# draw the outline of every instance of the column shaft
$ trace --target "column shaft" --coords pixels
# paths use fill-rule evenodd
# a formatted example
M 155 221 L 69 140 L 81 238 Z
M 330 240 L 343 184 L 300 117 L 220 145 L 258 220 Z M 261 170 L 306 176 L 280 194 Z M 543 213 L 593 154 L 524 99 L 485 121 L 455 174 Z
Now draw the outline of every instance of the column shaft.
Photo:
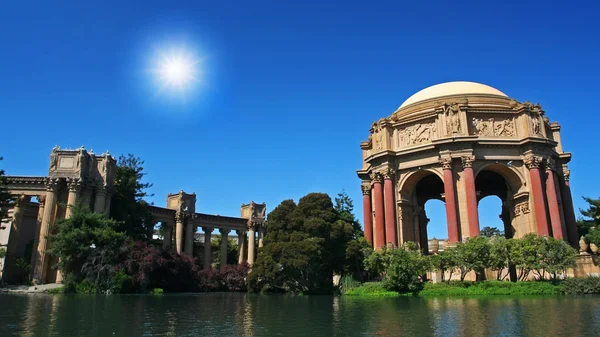
M 99 213 L 104 213 L 105 211 L 106 191 L 104 187 L 102 186 L 98 186 L 96 192 L 95 199 L 94 212 Z
M 211 247 L 211 235 L 213 228 L 207 227 L 203 227 L 204 235 L 204 256 L 203 267 L 206 271 L 207 270 L 211 267 L 212 258 Z
M 537 226 L 538 235 L 543 236 L 548 236 L 549 234 L 548 224 L 547 220 L 545 204 L 541 179 L 539 168 L 534 166 L 530 167 L 531 191 L 533 199 L 536 222 Z
M 246 237 L 245 239 L 246 233 L 243 231 L 237 231 L 238 239 L 238 264 L 243 264 L 245 261 L 245 243 Z
M 563 239 L 564 235 L 561 220 L 560 212 L 558 204 L 558 200 L 557 195 L 558 191 L 555 184 L 554 173 L 550 167 L 546 167 L 546 198 L 547 198 L 551 224 L 552 228 L 553 237 L 559 239 Z
M 256 238 L 254 226 L 250 226 L 250 227 L 248 231 L 248 258 L 247 260 L 249 265 L 253 264 L 255 260 L 255 240 Z
M 182 252 L 183 246 L 183 230 L 184 232 L 183 223 L 183 214 L 182 214 L 178 212 L 176 215 L 175 224 L 176 222 L 175 231 L 175 244 L 176 252 L 179 256 Z
M 385 230 L 386 244 L 391 243 L 394 248 L 398 246 L 396 230 L 396 226 L 394 204 L 394 199 L 393 183 L 391 175 L 387 174 L 385 177 L 384 183 L 385 207 Z
M 560 179 L 561 183 L 561 187 L 560 189 L 562 196 L 562 202 L 567 231 L 568 241 L 572 246 L 577 248 L 579 245 L 579 237 L 576 219 L 573 204 L 569 181 L 570 177 L 570 172 L 568 169 L 564 169 L 562 179 Z
M 383 193 L 380 175 L 374 182 L 373 193 L 374 193 L 375 213 L 375 243 L 374 248 L 379 249 L 385 245 L 385 225 L 384 214 Z
M 35 234 L 34 239 L 34 243 L 32 249 L 32 254 L 30 262 L 30 278 L 33 279 L 35 268 L 36 270 L 36 264 L 38 261 L 38 254 L 37 254 L 39 243 L 40 237 L 39 239 L 43 218 L 45 205 L 45 201 L 46 195 L 40 196 L 39 194 L 37 197 L 39 203 Z
M 263 244 L 265 232 L 265 228 L 261 226 L 260 228 L 259 226 L 258 233 L 259 238 L 258 241 L 258 247 L 261 248 L 263 247 L 264 243 Z
M 58 179 L 50 178 L 46 186 L 47 190 L 45 200 L 45 206 L 38 240 L 37 261 L 35 264 L 34 279 L 35 284 L 42 284 L 46 282 L 48 268 L 49 256 L 46 252 L 48 246 L 50 225 L 53 221 L 54 213 L 56 205 L 56 196 L 58 188 Z
M 221 269 L 227 265 L 228 243 L 228 234 L 231 230 L 221 229 L 220 228 L 221 238 L 221 245 L 220 264 Z
M 448 243 L 455 243 L 459 241 L 459 234 L 457 218 L 456 205 L 455 189 L 454 184 L 453 172 L 451 168 L 451 162 L 450 158 L 447 158 L 450 162 L 444 165 L 443 168 L 444 184 L 445 202 L 448 230 Z
M 163 240 L 163 248 L 164 250 L 168 250 L 171 248 L 172 234 L 172 227 L 163 223 L 163 235 L 164 233 Z
M 185 246 L 185 254 L 189 256 L 189 257 L 193 257 L 193 250 L 195 226 L 194 225 L 191 218 L 188 217 L 188 220 L 186 225 Z
M 467 208 L 469 227 L 469 237 L 474 237 L 480 235 L 480 229 L 478 215 L 478 208 L 476 190 L 474 173 L 472 167 L 473 157 L 463 157 L 463 162 L 465 182 Z
M 68 191 L 68 195 L 67 206 L 65 212 L 65 219 L 69 219 L 72 213 L 72 207 L 73 207 L 77 204 L 79 196 L 79 192 L 81 187 L 81 184 L 79 179 L 68 179 L 67 181 L 69 193 Z
M 373 229 L 372 216 L 371 193 L 371 189 L 370 185 L 362 185 L 363 199 L 363 210 L 364 236 L 369 243 L 373 248 Z

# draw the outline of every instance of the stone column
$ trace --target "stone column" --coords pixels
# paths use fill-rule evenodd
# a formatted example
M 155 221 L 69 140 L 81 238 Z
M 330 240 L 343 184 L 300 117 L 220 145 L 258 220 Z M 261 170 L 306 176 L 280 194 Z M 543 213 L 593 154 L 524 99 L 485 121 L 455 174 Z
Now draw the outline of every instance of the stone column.
M 163 249 L 166 250 L 170 250 L 171 246 L 172 236 L 172 226 L 170 225 L 165 222 L 162 223 L 164 237 L 163 235 Z
M 67 206 L 65 212 L 65 219 L 69 219 L 72 213 L 72 208 L 77 204 L 81 187 L 81 180 L 78 178 L 68 178 L 67 181 L 68 191 L 68 195 Z
M 4 265 L 9 265 L 14 268 L 16 265 L 17 257 L 19 256 L 18 252 L 21 239 L 21 232 L 23 228 L 23 217 L 27 201 L 29 203 L 31 196 L 20 195 L 15 198 L 15 202 L 13 208 L 11 226 L 8 243 L 6 249 L 6 255 Z
M 227 264 L 228 243 L 228 235 L 230 231 L 229 229 L 225 229 L 221 228 L 220 230 L 221 238 L 221 245 L 220 264 L 221 268 L 225 267 Z
M 373 187 L 374 198 L 375 208 L 375 240 L 374 249 L 381 249 L 381 247 L 385 246 L 384 206 L 383 202 L 382 175 L 379 173 L 374 173 L 371 178 L 374 182 Z
M 469 237 L 475 237 L 480 235 L 480 229 L 478 215 L 478 208 L 476 190 L 474 173 L 473 170 L 472 165 L 475 158 L 472 156 L 463 156 L 462 159 L 463 168 L 464 172 L 465 182 L 467 209 L 469 225 Z
M 261 248 L 263 247 L 264 243 L 263 244 L 265 234 L 265 230 L 264 225 L 260 225 L 260 226 L 258 229 L 258 237 L 259 235 L 258 243 L 258 247 Z
M 363 194 L 363 198 L 364 230 L 364 234 L 366 239 L 373 248 L 373 229 L 372 216 L 371 193 L 371 186 L 366 184 L 361 186 L 361 189 Z
M 82 204 L 86 209 L 90 209 L 91 197 L 93 185 L 93 181 L 89 180 L 85 182 L 85 187 L 81 189 L 80 195 L 81 193 L 81 200 Z
M 530 191 L 532 195 L 533 199 L 535 215 L 537 226 L 538 235 L 543 236 L 548 236 L 549 232 L 543 191 L 541 178 L 539 169 L 542 159 L 542 158 L 530 154 L 524 157 L 524 163 L 529 170 L 530 174 L 531 186 Z
M 248 234 L 248 256 L 247 260 L 249 265 L 253 264 L 255 260 L 255 240 L 256 238 L 254 224 L 249 225 Z
M 448 229 L 448 243 L 457 243 L 459 240 L 459 236 L 456 207 L 456 202 L 454 182 L 452 167 L 452 158 L 447 157 L 439 159 L 441 164 L 442 164 L 444 181 L 445 204 Z
M 386 243 L 392 243 L 393 247 L 397 247 L 398 245 L 396 230 L 395 211 L 394 203 L 395 199 L 394 196 L 393 181 L 394 171 L 391 169 L 383 173 L 384 179 L 385 210 L 385 231 Z
M 193 257 L 193 247 L 194 239 L 195 227 L 191 218 L 188 217 L 187 225 L 186 225 L 185 246 L 185 254 L 189 256 L 189 257 Z
M 37 260 L 35 264 L 34 277 L 34 282 L 37 284 L 42 284 L 46 282 L 46 279 L 48 268 L 49 257 L 46 251 L 48 247 L 49 235 L 50 227 L 53 221 L 59 182 L 58 178 L 48 178 L 46 185 L 46 193 L 44 210 L 38 241 L 37 256 Z
M 559 239 L 564 239 L 564 235 L 562 225 L 559 207 L 558 202 L 558 198 L 554 175 L 553 169 L 554 165 L 554 161 L 549 158 L 546 162 L 546 196 L 550 215 L 550 219 L 553 237 Z
M 204 232 L 204 255 L 203 268 L 206 270 L 210 268 L 211 266 L 212 259 L 211 252 L 211 234 L 213 230 L 213 228 L 209 227 L 202 227 L 202 228 Z
M 105 204 L 104 207 L 104 214 L 108 217 L 110 213 L 110 207 L 111 203 L 112 195 L 114 191 L 112 187 L 108 187 L 106 190 Z
M 560 190 L 562 195 L 562 202 L 567 231 L 568 241 L 572 246 L 577 248 L 579 245 L 579 237 L 577 225 L 570 188 L 570 172 L 567 167 L 563 168 L 563 173 L 561 181 L 561 186 Z
M 183 225 L 184 217 L 183 213 L 179 212 L 176 213 L 175 221 L 176 225 L 175 226 L 175 240 L 176 254 L 181 255 L 183 248 L 183 229 L 184 231 Z
M 244 253 L 245 249 L 245 235 L 246 237 L 245 231 L 237 230 L 236 233 L 238 236 L 238 254 L 239 252 L 238 260 L 238 264 L 243 264 L 245 261 L 245 257 Z
M 102 184 L 98 184 L 97 186 L 95 198 L 94 212 L 99 213 L 104 213 L 105 211 L 106 191 L 107 193 L 106 188 Z
M 40 236 L 40 232 L 43 219 L 45 204 L 46 195 L 37 195 L 37 199 L 39 203 L 37 219 L 36 228 L 34 238 L 34 243 L 32 249 L 32 254 L 30 262 L 30 278 L 33 279 L 33 275 L 35 270 L 35 266 L 38 260 L 37 250 L 39 245 Z

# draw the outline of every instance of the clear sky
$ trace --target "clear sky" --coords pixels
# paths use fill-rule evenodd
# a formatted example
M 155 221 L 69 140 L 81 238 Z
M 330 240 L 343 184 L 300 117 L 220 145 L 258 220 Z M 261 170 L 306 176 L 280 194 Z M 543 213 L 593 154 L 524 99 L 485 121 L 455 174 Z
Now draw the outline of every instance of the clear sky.
M 1 165 L 11 175 L 46 175 L 52 146 L 75 148 L 82 145 L 99 153 L 108 149 L 113 154 L 132 153 L 144 159 L 156 206 L 164 206 L 168 192 L 196 192 L 198 212 L 238 216 L 241 203 L 266 201 L 269 211 L 285 198 L 297 199 L 312 191 L 326 192 L 333 196 L 344 188 L 354 200 L 357 218 L 362 219 L 360 184 L 355 171 L 361 166 L 360 142 L 367 138 L 371 122 L 391 114 L 408 96 L 425 87 L 445 81 L 464 80 L 490 84 L 517 100 L 541 103 L 550 119 L 561 124 L 564 149 L 572 152 L 572 187 L 576 208 L 584 206 L 581 196 L 600 197 L 597 154 L 600 41 L 599 5 L 591 1 L 472 1 L 303 1 L 292 4 L 285 1 L 114 1 L 31 2 L 5 0 L 0 6 L 0 109 L 3 140 L 0 144 Z M 202 80 L 183 96 L 160 91 L 148 73 L 158 52 L 184 47 L 200 62 Z M 444 213 L 439 206 L 430 211 L 432 233 L 445 237 Z M 481 223 L 498 225 L 499 201 L 481 211 Z

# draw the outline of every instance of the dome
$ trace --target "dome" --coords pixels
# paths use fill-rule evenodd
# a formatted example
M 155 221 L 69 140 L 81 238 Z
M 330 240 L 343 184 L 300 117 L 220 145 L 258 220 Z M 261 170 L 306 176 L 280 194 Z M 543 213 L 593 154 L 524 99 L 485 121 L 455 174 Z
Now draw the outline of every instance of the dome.
M 497 89 L 480 83 L 463 81 L 456 81 L 454 82 L 448 82 L 435 85 L 426 88 L 410 96 L 399 108 L 400 109 L 411 104 L 430 99 L 443 96 L 467 94 L 479 94 L 492 95 L 504 97 L 508 97 L 507 95 Z

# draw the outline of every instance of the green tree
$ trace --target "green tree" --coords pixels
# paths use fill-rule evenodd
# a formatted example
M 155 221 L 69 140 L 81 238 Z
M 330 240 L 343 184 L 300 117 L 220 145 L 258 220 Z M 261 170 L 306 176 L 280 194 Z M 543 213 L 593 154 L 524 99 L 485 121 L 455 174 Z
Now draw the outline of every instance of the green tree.
M 153 225 L 147 202 L 143 199 L 150 196 L 146 191 L 153 185 L 142 181 L 145 175 L 143 168 L 144 161 L 139 158 L 129 154 L 127 156 L 121 155 L 117 162 L 114 191 L 112 198 L 110 212 L 110 217 L 120 223 L 117 230 L 126 233 L 126 235 L 137 240 L 148 240 L 152 239 Z
M 351 223 L 353 228 L 357 235 L 361 234 L 362 236 L 363 232 L 360 224 L 356 218 L 353 212 L 354 208 L 353 201 L 347 194 L 343 189 L 335 199 L 335 204 L 334 209 L 338 212 L 340 220 L 342 220 Z
M 412 249 L 408 246 L 404 245 L 397 249 L 389 249 L 383 248 L 382 250 L 369 255 L 365 261 L 365 266 L 368 271 L 379 274 L 382 278 L 383 286 L 388 290 L 396 291 L 401 293 L 412 292 L 420 290 L 424 281 L 421 276 L 425 274 L 428 268 L 428 261 L 418 250 Z
M 52 237 L 52 245 L 49 253 L 60 258 L 57 266 L 66 278 L 68 277 L 76 282 L 83 279 L 82 268 L 90 256 L 95 256 L 100 252 L 118 252 L 125 239 L 124 233 L 115 231 L 119 224 L 116 221 L 106 218 L 104 214 L 90 212 L 87 208 L 78 206 L 72 206 L 71 215 L 68 219 L 58 220 L 55 224 L 56 230 Z M 104 261 L 103 265 L 112 265 L 114 261 Z
M 585 236 L 594 228 L 600 228 L 600 199 L 594 199 L 587 197 L 582 197 L 588 204 L 588 209 L 585 210 L 581 209 L 579 210 L 583 217 L 577 220 L 579 235 Z
M 8 209 L 12 206 L 13 200 L 12 196 L 11 196 L 6 187 L 7 181 L 6 182 L 5 171 L 2 169 L 0 169 L 0 219 L 6 218 Z M 0 161 L 4 160 L 0 156 Z
M 483 237 L 474 237 L 472 238 L 468 238 L 466 242 L 459 242 L 456 247 L 457 251 L 457 265 L 460 272 L 460 278 L 462 282 L 469 271 L 475 271 L 478 280 L 482 279 L 485 269 L 489 266 L 490 247 L 488 243 L 488 239 Z
M 532 232 L 519 239 L 514 239 L 510 247 L 510 260 L 516 267 L 518 271 L 518 275 L 517 276 L 518 280 L 526 280 L 530 273 L 535 270 L 539 270 L 540 263 L 539 252 L 542 238 Z
M 504 236 L 504 232 L 495 227 L 491 227 L 488 226 L 484 227 L 483 227 L 480 232 L 480 236 L 490 238 L 496 236 Z
M 539 245 L 538 249 L 539 263 L 536 273 L 540 279 L 546 279 L 546 273 L 548 273 L 553 280 L 557 280 L 559 273 L 564 273 L 568 268 L 572 268 L 576 266 L 576 261 L 577 251 L 566 242 L 563 240 L 550 237 L 543 237 L 538 241 Z
M 456 249 L 449 248 L 442 251 L 435 255 L 429 255 L 429 261 L 431 270 L 439 271 L 441 275 L 441 280 L 442 282 L 446 280 L 445 277 L 446 272 L 449 272 L 448 281 L 450 281 L 452 277 L 453 273 L 457 268 L 457 260 Z
M 511 263 L 510 256 L 510 250 L 514 240 L 508 240 L 501 236 L 495 236 L 490 239 L 489 243 L 490 247 L 489 256 L 489 268 L 497 272 L 497 280 L 504 280 L 509 274 L 508 269 Z M 504 273 L 505 269 L 508 272 Z

